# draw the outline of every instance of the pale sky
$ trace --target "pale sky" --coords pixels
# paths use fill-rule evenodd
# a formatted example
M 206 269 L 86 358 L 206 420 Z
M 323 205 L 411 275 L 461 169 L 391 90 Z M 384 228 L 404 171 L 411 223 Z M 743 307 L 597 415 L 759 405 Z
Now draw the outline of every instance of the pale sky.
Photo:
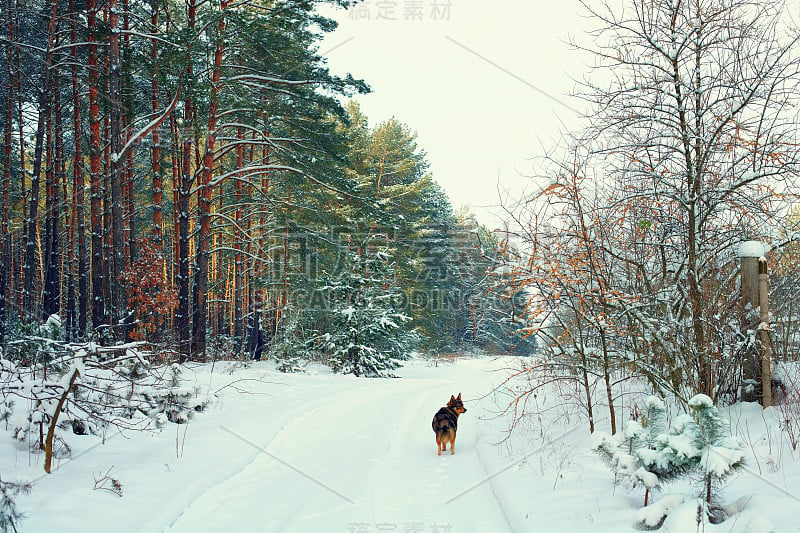
M 349 72 L 370 84 L 374 92 L 357 98 L 373 126 L 393 115 L 418 133 L 418 144 L 427 152 L 434 178 L 448 192 L 455 209 L 467 203 L 485 224 L 495 225 L 491 212 L 498 212 L 498 183 L 520 198 L 524 186 L 530 188 L 531 158 L 544 154 L 544 148 L 552 145 L 563 126 L 576 127 L 576 113 L 547 96 L 543 92 L 573 107 L 581 108 L 581 102 L 567 95 L 574 89 L 573 79 L 584 76 L 586 57 L 566 44 L 572 35 L 586 39 L 582 29 L 587 23 L 578 13 L 578 0 L 541 1 L 497 0 L 491 3 L 474 0 L 371 0 L 349 9 L 332 13 L 341 26 L 319 46 L 332 71 L 340 75 Z

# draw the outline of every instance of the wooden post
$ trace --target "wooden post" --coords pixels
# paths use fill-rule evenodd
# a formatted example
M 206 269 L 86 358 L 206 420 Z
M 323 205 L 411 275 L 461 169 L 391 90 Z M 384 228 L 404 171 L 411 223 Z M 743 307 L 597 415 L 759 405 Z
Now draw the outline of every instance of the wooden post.
M 747 241 L 740 244 L 739 253 L 741 261 L 741 286 L 742 296 L 741 329 L 743 335 L 748 342 L 740 356 L 742 360 L 742 385 L 741 400 L 750 402 L 759 401 L 759 391 L 757 385 L 761 379 L 761 368 L 758 351 L 754 342 L 749 342 L 757 329 L 760 316 L 755 310 L 759 305 L 759 259 L 764 253 L 763 245 L 757 241 Z
M 770 306 L 769 289 L 769 282 L 766 258 L 760 257 L 758 267 L 759 273 L 758 278 L 759 300 L 760 309 L 759 312 L 759 322 L 758 330 L 760 343 L 761 375 L 761 403 L 764 408 L 769 407 L 773 405 L 772 389 L 772 376 L 773 370 L 771 336 Z

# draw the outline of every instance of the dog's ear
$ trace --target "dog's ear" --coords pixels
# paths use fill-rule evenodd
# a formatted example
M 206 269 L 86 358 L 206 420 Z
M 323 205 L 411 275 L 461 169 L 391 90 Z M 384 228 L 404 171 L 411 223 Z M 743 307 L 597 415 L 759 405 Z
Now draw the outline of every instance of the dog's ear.
M 461 393 L 459 393 L 458 397 L 456 399 L 460 401 L 461 399 Z
M 452 394 L 451 397 L 450 401 L 451 403 L 456 401 L 455 397 Z

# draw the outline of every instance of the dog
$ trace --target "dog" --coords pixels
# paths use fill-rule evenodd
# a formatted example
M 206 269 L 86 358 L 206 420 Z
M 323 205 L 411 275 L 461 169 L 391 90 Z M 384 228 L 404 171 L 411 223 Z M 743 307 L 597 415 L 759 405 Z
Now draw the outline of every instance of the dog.
M 461 397 L 461 392 L 457 397 L 452 396 L 446 407 L 442 407 L 435 415 L 432 422 L 432 428 L 435 433 L 437 446 L 437 455 L 441 455 L 442 451 L 446 451 L 446 446 L 449 441 L 451 454 L 454 455 L 454 448 L 456 436 L 458 416 L 468 410 L 463 405 Z

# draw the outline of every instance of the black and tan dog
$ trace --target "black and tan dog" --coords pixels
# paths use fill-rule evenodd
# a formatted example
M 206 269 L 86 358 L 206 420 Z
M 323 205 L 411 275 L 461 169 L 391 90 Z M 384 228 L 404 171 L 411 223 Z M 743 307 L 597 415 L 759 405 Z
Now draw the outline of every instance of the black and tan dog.
M 438 455 L 445 451 L 447 442 L 450 442 L 451 455 L 454 455 L 454 446 L 456 438 L 457 424 L 458 416 L 467 410 L 463 405 L 460 392 L 457 398 L 452 396 L 446 407 L 442 407 L 433 418 L 432 425 L 433 430 L 436 436 L 437 450 Z

